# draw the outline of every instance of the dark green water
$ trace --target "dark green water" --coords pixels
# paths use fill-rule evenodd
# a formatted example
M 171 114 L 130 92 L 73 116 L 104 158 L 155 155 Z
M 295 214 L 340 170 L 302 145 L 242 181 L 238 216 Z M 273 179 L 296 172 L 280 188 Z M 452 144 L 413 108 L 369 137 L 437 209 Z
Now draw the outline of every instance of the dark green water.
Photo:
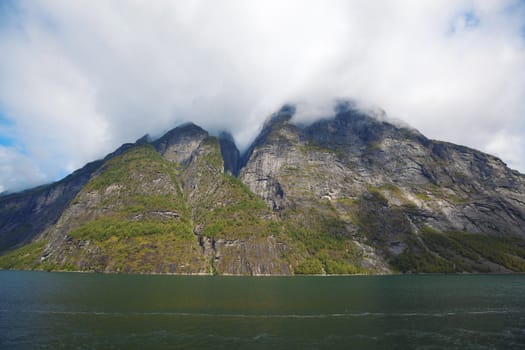
M 410 349 L 525 349 L 525 276 L 475 275 L 358 276 L 354 277 L 204 277 L 113 275 L 0 271 L 0 349 L 375 349 L 379 348 Z

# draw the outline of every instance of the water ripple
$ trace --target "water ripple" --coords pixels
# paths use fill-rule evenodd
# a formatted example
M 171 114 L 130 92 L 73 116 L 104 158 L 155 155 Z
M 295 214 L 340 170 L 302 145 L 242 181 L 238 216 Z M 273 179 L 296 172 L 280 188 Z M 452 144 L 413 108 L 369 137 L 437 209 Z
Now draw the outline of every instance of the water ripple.
M 337 318 L 381 317 L 424 318 L 432 317 L 436 318 L 459 316 L 490 315 L 521 314 L 525 314 L 525 310 L 486 310 L 466 311 L 433 313 L 391 313 L 371 312 L 349 313 L 334 313 L 312 314 L 251 314 L 229 313 L 210 313 L 188 312 L 117 312 L 95 311 L 73 311 L 51 310 L 9 310 L 1 309 L 0 313 L 19 313 L 17 312 L 53 315 L 107 316 L 112 317 L 147 316 L 191 317 L 214 318 L 239 318 L 270 319 L 274 318 L 285 319 L 314 319 Z

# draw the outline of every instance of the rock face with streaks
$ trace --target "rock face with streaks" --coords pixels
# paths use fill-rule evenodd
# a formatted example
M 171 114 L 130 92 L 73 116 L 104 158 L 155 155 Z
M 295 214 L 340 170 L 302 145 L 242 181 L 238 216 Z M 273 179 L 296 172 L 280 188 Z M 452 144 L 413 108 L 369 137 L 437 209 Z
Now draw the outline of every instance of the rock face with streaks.
M 523 265 L 523 240 L 525 236 L 525 176 L 508 168 L 497 158 L 465 147 L 428 139 L 415 130 L 388 123 L 383 116 L 370 116 L 344 105 L 339 107 L 336 116 L 302 127 L 290 123 L 294 108 L 284 108 L 270 119 L 246 156 L 246 162 L 240 173 L 241 180 L 284 219 L 324 241 L 326 236 L 346 237 L 360 256 L 370 256 L 370 251 L 383 258 L 371 264 L 381 270 L 392 268 L 404 271 L 508 271 Z M 496 259 L 488 252 L 500 243 L 501 257 Z M 331 225 L 318 227 L 318 223 L 331 218 Z M 322 262 L 322 247 L 316 254 Z M 311 252 L 318 248 L 312 244 Z
M 415 130 L 391 123 L 382 113 L 362 112 L 342 102 L 332 116 L 309 125 L 294 124 L 294 106 L 286 106 L 270 117 L 249 149 L 242 156 L 228 133 L 215 137 L 194 124 L 184 124 L 152 142 L 146 136 L 133 144 L 124 145 L 104 159 L 89 164 L 60 182 L 15 194 L 0 196 L 0 267 L 11 268 L 115 272 L 262 275 L 378 273 L 401 272 L 525 272 L 525 176 L 510 169 L 498 158 L 461 146 L 428 139 Z

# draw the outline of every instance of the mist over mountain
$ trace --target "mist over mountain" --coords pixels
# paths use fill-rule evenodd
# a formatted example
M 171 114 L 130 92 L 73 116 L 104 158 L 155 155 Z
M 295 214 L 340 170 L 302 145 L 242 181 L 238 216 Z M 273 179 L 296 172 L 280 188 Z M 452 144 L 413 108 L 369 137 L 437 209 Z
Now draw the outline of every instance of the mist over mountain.
M 334 98 L 354 98 L 362 110 L 383 108 L 391 118 L 401 120 L 431 138 L 465 145 L 498 156 L 512 168 L 525 172 L 525 3 L 520 0 L 456 0 L 422 1 L 391 0 L 376 2 L 353 0 L 274 0 L 260 1 L 226 0 L 212 3 L 201 1 L 119 1 L 78 3 L 66 0 L 2 0 L 0 6 L 0 190 L 13 192 L 60 179 L 91 160 L 103 157 L 121 144 L 148 134 L 158 137 L 182 123 L 193 122 L 217 137 L 221 131 L 230 132 L 240 150 L 247 149 L 258 135 L 266 117 L 288 102 L 296 106 L 294 122 L 307 124 L 331 116 Z
M 525 272 L 525 176 L 509 168 L 499 158 L 467 147 L 429 139 L 416 130 L 400 123 L 393 123 L 382 113 L 364 111 L 345 101 L 338 104 L 330 116 L 311 123 L 295 123 L 296 106 L 286 105 L 267 119 L 260 133 L 244 152 L 240 152 L 231 135 L 224 133 L 214 136 L 194 123 L 182 124 L 155 140 L 146 136 L 133 143 L 125 144 L 103 159 L 92 162 L 58 182 L 17 193 L 0 196 L 0 267 L 6 268 L 140 273 L 223 274 L 259 275 L 384 273 L 397 272 Z

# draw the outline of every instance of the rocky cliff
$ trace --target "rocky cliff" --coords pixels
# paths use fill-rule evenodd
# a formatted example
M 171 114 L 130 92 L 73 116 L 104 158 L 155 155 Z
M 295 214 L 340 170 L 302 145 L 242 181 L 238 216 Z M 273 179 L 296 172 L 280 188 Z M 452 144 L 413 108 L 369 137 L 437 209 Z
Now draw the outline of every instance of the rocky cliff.
M 97 161 L 89 164 L 60 181 L 53 184 L 43 186 L 17 193 L 0 196 L 0 252 L 5 251 L 29 242 L 36 236 L 40 234 L 57 221 L 72 200 L 87 182 L 97 168 L 101 165 L 102 161 Z
M 303 229 L 318 237 L 347 237 L 361 256 L 374 256 L 370 262 L 375 268 L 391 268 L 402 271 L 508 271 L 523 268 L 523 240 L 525 236 L 525 176 L 507 168 L 502 161 L 492 156 L 464 147 L 428 139 L 415 130 L 398 126 L 370 116 L 343 105 L 334 118 L 319 121 L 306 127 L 298 127 L 289 122 L 294 109 L 283 109 L 272 118 L 252 147 L 240 175 L 241 180 L 290 223 L 297 222 Z M 322 249 L 313 246 L 310 252 L 321 259 Z M 318 228 L 316 224 L 329 219 L 331 225 Z M 316 240 L 304 239 L 305 244 L 312 244 Z M 500 251 L 495 259 L 494 250 Z
M 408 272 L 504 272 L 525 271 L 525 176 L 509 169 L 498 158 L 464 147 L 428 139 L 415 130 L 394 125 L 380 115 L 371 116 L 343 104 L 338 106 L 334 116 L 306 126 L 293 123 L 294 107 L 286 106 L 269 118 L 251 147 L 241 156 L 231 136 L 225 133 L 216 138 L 194 124 L 181 125 L 152 143 L 144 138 L 133 144 L 127 144 L 103 160 L 91 163 L 58 183 L 0 198 L 0 267 L 7 268 L 157 273 L 278 274 L 332 274 Z

